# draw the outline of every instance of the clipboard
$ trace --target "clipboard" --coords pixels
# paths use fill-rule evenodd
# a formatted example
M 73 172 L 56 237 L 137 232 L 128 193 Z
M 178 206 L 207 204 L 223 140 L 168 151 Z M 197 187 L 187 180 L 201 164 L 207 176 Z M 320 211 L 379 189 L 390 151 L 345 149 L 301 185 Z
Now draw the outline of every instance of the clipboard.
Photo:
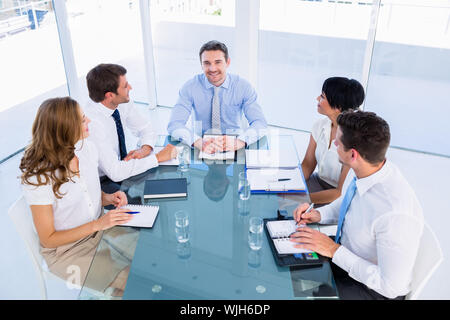
M 264 223 L 264 227 L 273 256 L 276 262 L 280 266 L 294 266 L 315 267 L 322 266 L 323 263 L 329 259 L 314 252 L 310 253 L 288 254 L 279 254 L 276 248 L 267 226 L 267 222 L 271 221 L 292 220 L 294 219 L 290 218 L 284 219 L 282 216 L 278 215 L 278 218 L 269 218 L 263 219 Z
M 300 165 L 296 168 L 298 168 L 304 187 L 304 189 L 291 189 L 287 188 L 273 189 L 268 187 L 265 189 L 251 189 L 251 194 L 273 194 L 288 193 L 305 194 L 309 194 L 305 178 L 304 177 L 301 166 Z M 245 167 L 246 172 L 247 172 L 249 168 Z M 284 170 L 281 167 L 280 170 Z

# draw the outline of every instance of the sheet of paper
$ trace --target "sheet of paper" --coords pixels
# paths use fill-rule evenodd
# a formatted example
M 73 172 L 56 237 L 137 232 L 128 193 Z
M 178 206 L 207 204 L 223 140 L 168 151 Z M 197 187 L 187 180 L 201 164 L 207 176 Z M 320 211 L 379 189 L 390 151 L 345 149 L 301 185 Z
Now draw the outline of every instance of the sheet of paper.
M 298 167 L 299 160 L 297 154 L 293 152 L 282 152 L 279 150 L 245 150 L 246 154 L 246 164 L 247 168 L 294 168 Z
M 274 243 L 275 246 L 279 254 L 289 254 L 304 253 L 308 253 L 312 252 L 311 250 L 303 249 L 294 247 L 294 245 L 300 244 L 291 241 L 287 238 L 282 238 L 280 239 L 273 239 Z
M 295 220 L 280 220 L 278 221 L 268 221 L 267 224 L 267 228 L 271 237 L 273 238 L 288 237 L 291 233 L 295 232 L 297 228 Z
M 159 206 L 139 205 L 130 205 L 130 204 L 123 207 L 134 211 L 138 211 L 141 213 L 134 214 L 132 219 L 127 223 L 120 225 L 123 226 L 146 227 L 152 227 L 153 225 L 159 210 Z
M 282 191 L 295 190 L 306 190 L 306 188 L 299 168 L 297 167 L 293 169 L 247 169 L 247 176 L 252 190 Z M 290 179 L 285 181 L 277 181 L 280 179 Z

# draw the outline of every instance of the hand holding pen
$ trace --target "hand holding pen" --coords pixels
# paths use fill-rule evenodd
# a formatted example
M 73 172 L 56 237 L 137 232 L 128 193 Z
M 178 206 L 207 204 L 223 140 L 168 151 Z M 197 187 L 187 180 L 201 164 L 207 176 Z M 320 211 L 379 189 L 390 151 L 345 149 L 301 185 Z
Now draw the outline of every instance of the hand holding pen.
M 300 205 L 294 210 L 293 215 L 297 225 L 307 224 L 319 222 L 321 219 L 320 212 L 314 209 L 313 208 L 314 204 L 312 204 L 304 203 Z

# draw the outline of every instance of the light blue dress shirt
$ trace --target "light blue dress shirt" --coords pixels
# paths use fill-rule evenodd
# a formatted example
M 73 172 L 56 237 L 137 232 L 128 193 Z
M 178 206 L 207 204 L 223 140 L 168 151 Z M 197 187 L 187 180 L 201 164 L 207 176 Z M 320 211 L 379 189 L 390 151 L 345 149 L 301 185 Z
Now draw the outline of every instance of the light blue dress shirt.
M 257 102 L 257 96 L 255 91 L 248 81 L 236 75 L 231 74 L 227 74 L 225 81 L 220 87 L 219 98 L 221 109 L 221 126 L 222 134 L 232 134 L 237 135 L 237 138 L 249 144 L 255 142 L 267 133 L 267 124 L 263 114 L 261 108 Z M 185 83 L 179 92 L 179 97 L 177 102 L 172 111 L 170 120 L 167 129 L 169 134 L 174 138 L 180 140 L 190 146 L 206 132 L 207 133 L 211 128 L 212 106 L 214 91 L 214 85 L 210 83 L 204 74 L 200 74 Z M 242 118 L 243 113 L 248 121 L 249 126 L 244 129 Z M 191 129 L 187 128 L 186 124 L 191 114 L 193 113 Z

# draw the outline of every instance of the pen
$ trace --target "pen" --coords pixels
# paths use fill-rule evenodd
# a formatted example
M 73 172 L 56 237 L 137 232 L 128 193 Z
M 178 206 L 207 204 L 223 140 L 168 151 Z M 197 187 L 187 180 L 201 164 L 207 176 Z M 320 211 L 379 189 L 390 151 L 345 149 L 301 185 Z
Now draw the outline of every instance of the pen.
M 311 203 L 309 207 L 307 209 L 302 215 L 309 212 L 313 209 L 314 203 Z M 299 221 L 295 224 L 298 225 Z
M 135 211 L 130 211 L 125 213 L 130 214 L 136 214 L 141 212 Z
M 281 178 L 276 181 L 287 181 L 292 179 L 289 178 Z

